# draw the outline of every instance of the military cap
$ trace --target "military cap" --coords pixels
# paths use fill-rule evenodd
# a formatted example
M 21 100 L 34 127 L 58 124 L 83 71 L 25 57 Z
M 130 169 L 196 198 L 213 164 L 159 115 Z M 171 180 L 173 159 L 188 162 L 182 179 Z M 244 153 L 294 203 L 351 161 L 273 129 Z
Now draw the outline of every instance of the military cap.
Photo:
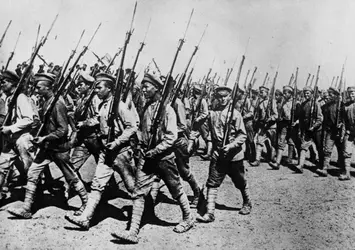
M 143 78 L 142 83 L 143 84 L 144 82 L 148 82 L 155 86 L 158 89 L 162 89 L 164 86 L 164 84 L 161 79 L 157 76 L 153 74 L 146 73 Z
M 340 95 L 339 91 L 335 88 L 334 87 L 330 87 L 328 90 L 328 92 L 331 92 L 335 94 L 336 95 Z
M 238 88 L 238 93 L 244 94 L 246 92 L 242 89 Z
M 5 70 L 7 71 L 2 72 L 0 78 L 1 76 L 1 79 L 7 80 L 11 82 L 18 82 L 20 79 L 18 75 L 14 72 L 9 70 Z
M 83 74 L 80 75 L 78 79 L 78 83 L 84 82 L 84 83 L 88 84 L 92 84 L 95 80 L 96 79 L 88 74 L 83 73 Z
M 355 86 L 350 86 L 347 88 L 347 92 L 355 92 Z
M 195 93 L 200 94 L 202 93 L 202 89 L 201 85 L 194 85 L 193 90 Z
M 283 91 L 288 91 L 293 92 L 294 90 L 291 86 L 287 85 L 283 87 Z
M 275 94 L 283 95 L 282 91 L 280 89 L 276 89 L 275 92 Z
M 226 86 L 220 86 L 216 88 L 215 91 L 216 94 L 219 95 L 219 92 L 226 91 L 228 92 L 228 94 L 232 92 L 232 89 Z
M 269 88 L 265 86 L 260 86 L 259 89 L 259 91 L 264 90 L 269 91 Z
M 99 73 L 95 76 L 96 78 L 94 79 L 98 82 L 103 81 L 107 81 L 113 83 L 115 82 L 115 78 L 111 75 L 106 73 Z
M 258 90 L 257 89 L 253 89 L 250 91 L 254 94 L 258 94 Z
M 313 90 L 310 86 L 306 86 L 303 88 L 303 92 L 308 91 L 313 92 Z
M 39 74 L 35 74 L 35 81 L 37 82 L 42 81 L 44 81 L 48 82 L 53 83 L 55 79 L 55 75 L 50 73 L 37 73 Z

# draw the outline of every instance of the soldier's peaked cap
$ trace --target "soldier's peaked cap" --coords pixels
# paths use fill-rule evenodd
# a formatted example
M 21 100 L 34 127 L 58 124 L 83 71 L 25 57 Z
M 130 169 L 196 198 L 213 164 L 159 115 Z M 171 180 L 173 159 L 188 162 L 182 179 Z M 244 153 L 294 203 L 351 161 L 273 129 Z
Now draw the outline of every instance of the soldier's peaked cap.
M 98 73 L 95 78 L 95 79 L 97 82 L 106 81 L 114 83 L 115 82 L 115 78 L 111 75 L 106 73 Z
M 226 86 L 220 86 L 216 88 L 215 91 L 217 93 L 222 91 L 226 91 L 230 93 L 232 92 L 232 89 Z
M 42 81 L 46 81 L 52 83 L 53 83 L 55 79 L 55 75 L 50 73 L 37 73 L 39 74 L 35 74 L 35 81 L 37 82 Z
M 340 95 L 339 91 L 335 88 L 334 87 L 330 87 L 328 90 L 328 92 L 331 92 L 337 95 Z
M 260 91 L 263 90 L 269 91 L 269 88 L 265 86 L 260 86 L 259 89 Z
M 2 72 L 0 76 L 1 79 L 8 80 L 14 82 L 18 82 L 20 79 L 18 75 L 14 72 L 9 70 L 5 70 L 7 71 Z
M 355 92 L 355 86 L 349 86 L 347 89 L 348 92 Z
M 88 74 L 83 73 L 83 74 L 80 75 L 78 79 L 78 83 L 85 82 L 83 83 L 92 84 L 95 80 L 96 79 Z
M 304 92 L 307 91 L 313 92 L 313 89 L 309 86 L 305 86 L 303 89 Z
M 288 91 L 293 92 L 294 90 L 291 86 L 287 85 L 283 87 L 283 91 Z
M 141 83 L 143 84 L 145 82 L 151 83 L 153 85 L 158 89 L 162 89 L 164 87 L 164 83 L 162 81 L 157 75 L 146 73 L 143 78 L 143 79 Z

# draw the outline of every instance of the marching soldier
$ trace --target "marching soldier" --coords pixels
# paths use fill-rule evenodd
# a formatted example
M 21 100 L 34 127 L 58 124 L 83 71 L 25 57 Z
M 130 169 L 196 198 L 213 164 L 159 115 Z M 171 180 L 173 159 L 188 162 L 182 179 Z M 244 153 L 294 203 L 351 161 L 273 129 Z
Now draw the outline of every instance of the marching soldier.
M 102 101 L 99 106 L 99 111 L 98 116 L 100 129 L 99 136 L 102 145 L 94 177 L 92 181 L 91 188 L 87 205 L 81 215 L 66 215 L 65 217 L 68 221 L 85 229 L 89 229 L 91 220 L 100 201 L 105 188 L 115 171 L 119 173 L 123 181 L 128 192 L 133 194 L 135 185 L 136 168 L 133 156 L 133 150 L 130 144 L 131 137 L 135 135 L 138 130 L 139 118 L 136 110 L 134 104 L 130 104 L 120 101 L 118 108 L 118 112 L 119 118 L 116 117 L 116 122 L 115 131 L 116 137 L 114 141 L 109 143 L 106 141 L 109 129 L 108 122 L 110 105 L 113 101 L 113 91 L 115 82 L 115 78 L 108 74 L 99 72 L 96 76 L 96 88 L 98 98 Z M 106 157 L 112 157 L 114 160 L 113 165 L 107 165 Z M 119 126 L 123 129 L 121 132 Z
M 55 106 L 50 116 L 49 123 L 45 125 L 44 134 L 33 139 L 33 143 L 40 147 L 36 156 L 28 170 L 26 192 L 24 201 L 20 207 L 10 207 L 7 211 L 17 217 L 28 219 L 32 217 L 32 213 L 31 208 L 33 204 L 39 178 L 45 167 L 52 161 L 60 168 L 68 184 L 79 194 L 82 204 L 78 211 L 79 212 L 84 210 L 87 200 L 87 194 L 84 186 L 74 171 L 69 159 L 69 151 L 67 133 L 68 135 L 68 122 L 67 111 L 62 97 L 60 97 L 55 104 Z M 34 77 L 37 83 L 36 87 L 36 91 L 38 95 L 43 97 L 45 101 L 43 106 L 45 111 L 54 97 L 53 89 L 54 79 L 54 75 L 48 74 L 38 74 Z
M 255 145 L 254 140 L 255 134 L 253 125 L 254 111 L 254 107 L 253 107 L 251 98 L 247 97 L 246 97 L 244 105 L 244 107 L 242 107 L 241 113 L 243 118 L 243 122 L 244 122 L 247 135 L 246 146 L 246 152 L 247 158 L 249 162 L 253 162 L 255 159 Z
M 311 144 L 315 143 L 319 156 L 319 165 L 322 165 L 323 156 L 322 137 L 322 128 L 323 116 L 321 108 L 319 102 L 315 101 L 316 96 L 312 97 L 313 89 L 307 85 L 303 90 L 305 100 L 300 107 L 299 124 L 301 135 L 301 145 L 299 157 L 299 162 L 296 168 L 299 172 L 303 173 L 303 168 L 305 161 L 306 156 L 306 152 L 309 148 L 313 150 Z
M 88 96 L 90 89 L 94 83 L 95 79 L 91 76 L 86 74 L 82 74 L 78 80 L 78 90 L 80 97 L 76 106 L 76 110 L 74 112 L 74 116 L 76 119 L 78 131 L 76 135 L 75 146 L 73 153 L 72 151 L 71 162 L 75 170 L 80 177 L 79 170 L 84 164 L 91 155 L 93 155 L 97 164 L 98 161 L 100 148 L 99 147 L 99 142 L 97 137 L 97 133 L 99 128 L 98 111 L 98 105 L 97 94 L 92 97 Z M 88 98 L 92 98 L 89 103 L 87 103 Z M 84 117 L 80 117 L 80 115 L 84 115 Z M 86 104 L 89 107 L 85 107 Z M 85 114 L 80 114 L 82 112 Z
M 338 132 L 342 129 L 341 123 L 339 123 L 338 128 L 336 123 L 337 115 L 337 111 L 338 101 L 340 97 L 340 94 L 338 90 L 332 87 L 328 89 L 329 98 L 327 103 L 322 106 L 324 120 L 323 118 L 323 130 L 324 134 L 323 141 L 324 139 L 323 152 L 324 152 L 323 165 L 318 170 L 317 168 L 317 173 L 321 176 L 327 177 L 327 171 L 330 166 L 331 155 L 333 150 L 334 144 L 337 148 L 337 152 L 342 152 L 343 146 L 342 139 Z M 338 162 L 342 163 L 344 162 L 342 153 L 338 153 Z
M 165 183 L 173 198 L 178 201 L 183 215 L 183 220 L 174 228 L 174 232 L 183 233 L 191 229 L 194 225 L 195 220 L 191 213 L 189 202 L 181 184 L 178 170 L 174 160 L 174 155 L 172 151 L 173 146 L 178 137 L 177 122 L 175 112 L 171 106 L 167 106 L 161 125 L 157 132 L 157 143 L 156 147 L 150 150 L 145 153 L 145 163 L 143 167 L 139 162 L 137 168 L 143 170 L 138 172 L 135 190 L 149 190 L 155 180 L 154 174 L 160 177 Z M 154 75 L 146 73 L 142 81 L 142 90 L 147 102 L 141 123 L 141 138 L 142 148 L 144 149 L 148 146 L 151 135 L 150 129 L 152 125 L 152 120 L 160 98 L 160 92 L 163 87 L 162 81 Z M 138 243 L 138 234 L 145 201 L 142 195 L 147 192 L 139 191 L 136 199 L 134 199 L 130 229 L 122 232 L 115 232 L 111 234 L 118 239 L 127 241 L 131 243 Z
M 292 96 L 294 89 L 290 86 L 287 85 L 283 87 L 283 93 L 284 99 L 282 105 L 278 111 L 279 118 L 278 116 L 277 129 L 279 133 L 277 136 L 278 140 L 277 145 L 277 149 L 276 162 L 271 162 L 270 165 L 273 169 L 279 169 L 282 157 L 283 152 L 286 146 L 286 142 L 288 141 L 289 147 L 289 157 L 293 151 L 293 147 L 289 145 L 293 145 L 291 132 L 289 128 L 290 127 L 292 111 L 291 113 L 293 100 Z M 291 124 L 292 128 L 295 124 Z
M 252 205 L 250 199 L 249 189 L 245 175 L 245 168 L 243 164 L 245 143 L 247 137 L 242 116 L 236 109 L 234 112 L 233 123 L 231 127 L 231 132 L 228 139 L 230 143 L 221 148 L 224 133 L 223 129 L 225 124 L 229 106 L 231 99 L 231 89 L 227 87 L 219 87 L 215 89 L 218 102 L 218 105 L 215 110 L 209 112 L 209 122 L 213 145 L 212 161 L 210 162 L 208 178 L 206 183 L 207 191 L 207 212 L 203 215 L 197 215 L 197 221 L 205 223 L 213 222 L 215 219 L 214 212 L 218 189 L 222 183 L 227 174 L 230 176 L 236 188 L 238 188 L 241 192 L 243 200 L 243 205 L 239 213 L 245 215 L 251 213 Z
M 190 100 L 191 105 L 192 109 L 191 111 L 195 116 L 194 121 L 190 121 L 193 126 L 191 129 L 190 137 L 196 138 L 195 142 L 189 138 L 188 151 L 190 155 L 194 148 L 198 143 L 198 136 L 195 135 L 201 135 L 203 139 L 207 145 L 207 151 L 206 155 L 201 155 L 201 158 L 208 160 L 210 159 L 212 150 L 212 144 L 211 140 L 209 136 L 208 126 L 206 122 L 208 114 L 208 104 L 205 98 L 201 98 L 200 108 L 201 109 L 197 110 L 197 100 L 201 97 L 202 93 L 202 89 L 199 85 L 195 85 L 193 89 L 193 94 Z
M 344 117 L 345 135 L 343 141 L 344 144 L 342 154 L 343 154 L 344 162 L 344 167 L 343 167 L 341 175 L 339 176 L 339 180 L 350 180 L 351 176 L 350 175 L 351 164 L 352 150 L 354 146 L 355 130 L 355 116 L 354 118 L 355 110 L 355 88 L 353 85 L 352 87 L 348 87 L 347 91 L 349 99 L 349 100 L 345 105 Z
M 23 169 L 19 169 L 23 176 L 26 176 L 28 169 L 31 164 L 33 159 L 29 151 L 32 145 L 31 141 L 32 137 L 30 133 L 34 120 L 35 112 L 28 97 L 21 92 L 17 97 L 14 107 L 10 107 L 12 110 L 11 124 L 1 124 L 3 125 L 1 130 L 3 139 L 5 143 L 0 156 L 0 201 L 3 195 L 1 190 L 6 181 L 5 179 L 9 171 L 13 168 L 16 159 L 20 158 L 23 163 Z M 8 107 L 9 101 L 16 88 L 19 81 L 20 80 L 16 73 L 11 71 L 4 71 L 1 75 L 2 89 L 6 97 L 4 114 L 3 115 L 9 112 Z
M 256 137 L 256 158 L 254 162 L 250 163 L 250 165 L 255 167 L 260 165 L 260 160 L 263 146 L 265 143 L 268 153 L 268 161 L 270 162 L 273 157 L 273 147 L 276 143 L 275 144 L 276 136 L 276 120 L 278 116 L 276 101 L 274 100 L 270 100 L 272 103 L 271 110 L 267 110 L 268 108 L 269 97 L 268 96 L 269 88 L 264 86 L 260 86 L 259 89 L 259 96 L 260 100 L 259 104 L 255 109 L 256 118 L 254 116 L 255 122 L 255 127 L 257 132 Z M 266 114 L 269 113 L 269 116 Z

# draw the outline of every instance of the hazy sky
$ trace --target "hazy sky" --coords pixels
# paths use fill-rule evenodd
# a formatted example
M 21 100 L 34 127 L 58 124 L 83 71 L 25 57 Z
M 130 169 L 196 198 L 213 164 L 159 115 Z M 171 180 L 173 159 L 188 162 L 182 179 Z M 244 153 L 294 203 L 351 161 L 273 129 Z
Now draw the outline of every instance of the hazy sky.
M 279 66 L 279 77 L 276 85 L 280 87 L 288 83 L 291 73 L 299 66 L 299 85 L 303 86 L 309 73 L 316 74 L 317 65 L 321 65 L 320 84 L 322 88 L 328 87 L 333 76 L 340 75 L 342 65 L 346 59 L 345 76 L 348 85 L 354 85 L 355 78 L 351 73 L 355 65 L 355 23 L 355 1 L 348 0 L 196 0 L 139 0 L 134 25 L 134 32 L 128 48 L 125 67 L 131 67 L 137 51 L 146 31 L 150 17 L 152 20 L 150 28 L 136 71 L 140 72 L 154 57 L 164 75 L 170 69 L 177 47 L 178 41 L 183 36 L 190 13 L 194 7 L 194 14 L 186 37 L 186 41 L 178 58 L 174 74 L 181 73 L 185 67 L 194 47 L 198 42 L 206 24 L 209 25 L 198 52 L 194 76 L 196 80 L 205 75 L 215 59 L 212 72 L 224 77 L 227 70 L 237 58 L 237 63 L 229 82 L 231 86 L 236 77 L 238 67 L 242 54 L 246 52 L 246 58 L 242 74 L 242 83 L 248 69 L 258 66 L 257 85 L 260 85 L 267 71 L 273 76 Z M 9 69 L 14 69 L 17 63 L 28 59 L 36 37 L 37 27 L 41 23 L 41 35 L 45 34 L 56 14 L 59 13 L 59 17 L 45 46 L 40 52 L 47 61 L 62 65 L 76 44 L 83 29 L 86 29 L 79 51 L 87 42 L 101 21 L 102 25 L 90 47 L 94 51 L 102 57 L 106 52 L 112 55 L 123 45 L 125 34 L 129 27 L 135 1 L 128 0 L 1 0 L 0 19 L 0 34 L 2 34 L 11 18 L 12 23 L 0 51 L 0 64 L 5 63 L 15 43 L 18 33 L 23 32 Z M 87 52 L 83 61 L 91 64 L 96 61 L 91 52 Z

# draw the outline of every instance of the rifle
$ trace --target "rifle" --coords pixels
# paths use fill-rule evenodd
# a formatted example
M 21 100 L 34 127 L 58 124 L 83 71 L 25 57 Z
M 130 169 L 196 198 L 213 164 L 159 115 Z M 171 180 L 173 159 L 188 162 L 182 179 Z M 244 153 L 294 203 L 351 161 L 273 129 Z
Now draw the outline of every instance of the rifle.
M 74 50 L 73 49 L 69 57 L 69 58 L 66 63 L 64 67 L 63 68 L 62 72 L 59 79 L 59 82 L 62 82 L 64 77 L 64 75 L 67 69 L 70 62 L 74 56 L 78 47 L 83 36 L 85 32 L 85 30 L 83 30 L 80 37 L 78 42 Z
M 96 58 L 97 58 L 98 62 L 99 62 L 103 65 L 106 66 L 106 65 L 98 55 L 93 51 L 91 51 Z
M 154 58 L 152 58 L 152 60 L 154 64 L 154 65 L 156 68 L 160 76 L 162 75 L 162 74 Z
M 309 73 L 307 78 L 305 86 L 308 86 L 308 84 L 311 74 Z
M 116 53 L 115 54 L 111 61 L 110 62 L 105 71 L 105 73 L 108 73 L 110 68 L 113 64 L 116 58 L 116 56 L 117 58 L 122 51 L 122 48 L 118 48 L 118 52 Z
M 268 102 L 266 109 L 266 115 L 265 120 L 269 119 L 271 116 L 271 112 L 273 108 L 274 95 L 275 91 L 275 86 L 278 74 L 278 71 L 276 71 L 273 81 L 273 83 L 272 87 L 270 91 Z
M 0 48 L 1 48 L 3 41 L 10 26 L 12 22 L 12 20 L 10 20 L 5 30 L 5 31 L 2 36 L 0 40 Z
M 228 110 L 226 118 L 223 129 L 223 135 L 222 144 L 222 148 L 228 143 L 229 143 L 228 139 L 229 133 L 230 135 L 231 126 L 234 116 L 235 106 L 237 102 L 237 97 L 239 86 L 239 82 L 241 73 L 245 58 L 244 54 L 242 57 L 242 58 L 238 71 L 237 77 L 235 83 L 232 93 L 231 98 L 232 98 L 231 102 L 228 107 Z
M 29 75 L 33 64 L 37 54 L 39 53 L 39 51 L 44 45 L 46 41 L 48 36 L 52 29 L 57 19 L 58 15 L 57 15 L 54 20 L 45 37 L 42 38 L 39 44 L 35 50 L 32 54 L 28 65 L 21 76 L 21 77 L 13 93 L 9 98 L 8 107 L 8 111 L 5 117 L 3 124 L 3 126 L 7 126 L 11 123 L 11 119 L 13 115 L 14 107 L 16 106 L 16 102 L 18 97 L 22 90 L 22 88 L 24 84 L 27 79 L 26 79 Z M 6 148 L 6 146 L 4 146 L 5 142 L 3 141 L 2 145 L 3 145 L 2 149 Z M 3 140 L 3 135 L 2 138 Z
M 257 109 L 260 103 L 260 96 L 258 96 L 256 104 L 254 108 L 254 115 L 253 119 L 255 122 L 258 118 L 258 111 Z M 267 82 L 268 74 L 269 73 L 266 73 L 263 83 L 261 86 L 265 86 L 266 80 Z
M 177 99 L 179 93 L 178 93 L 182 86 L 186 77 L 187 72 L 191 63 L 193 58 L 198 50 L 199 47 L 203 38 L 205 33 L 208 26 L 207 24 L 205 28 L 205 29 L 198 43 L 195 47 L 193 52 L 183 73 L 179 81 L 175 90 L 173 93 L 171 100 L 171 106 L 174 107 L 176 99 Z M 190 76 L 192 73 L 192 69 L 190 72 Z
M 255 74 L 257 70 L 257 67 L 255 67 L 253 72 L 252 76 L 248 85 L 248 89 L 246 89 L 246 94 L 244 98 L 243 103 L 241 107 L 241 113 L 243 117 L 244 115 L 244 111 L 246 103 L 248 97 L 250 97 L 251 91 L 256 79 L 254 79 Z M 246 85 L 246 82 L 245 83 Z
M 122 51 L 122 55 L 119 68 L 117 73 L 114 87 L 113 92 L 113 99 L 110 104 L 109 108 L 107 124 L 109 126 L 107 138 L 107 143 L 112 143 L 115 139 L 115 120 L 120 117 L 118 113 L 119 105 L 121 99 L 121 95 L 123 90 L 124 78 L 124 69 L 123 71 L 125 57 L 128 45 L 130 41 L 131 36 L 133 32 L 133 24 L 136 12 L 137 4 L 136 1 L 134 8 L 130 28 L 126 33 L 124 44 Z M 105 162 L 109 165 L 113 163 L 114 157 L 110 151 L 107 155 L 106 153 Z M 121 127 L 119 123 L 117 123 L 119 127 L 117 128 L 122 132 L 124 128 Z
M 337 102 L 336 115 L 336 128 L 337 130 L 336 137 L 341 139 L 341 141 L 342 141 L 344 134 L 342 133 L 343 129 L 343 125 L 341 119 L 341 107 L 343 102 L 342 97 L 343 96 L 339 95 Z M 342 88 L 343 84 L 343 77 L 345 65 L 345 62 L 342 67 L 342 69 L 340 77 L 338 89 L 339 93 L 341 93 Z
M 153 117 L 153 120 L 151 128 L 151 136 L 148 144 L 148 148 L 146 149 L 150 150 L 153 149 L 156 145 L 156 138 L 159 126 L 160 126 L 162 120 L 165 113 L 165 111 L 169 101 L 169 96 L 172 90 L 174 83 L 171 76 L 172 76 L 175 65 L 177 58 L 185 40 L 186 34 L 189 27 L 190 23 L 194 10 L 195 9 L 193 9 L 190 15 L 189 22 L 188 20 L 187 26 L 182 39 L 179 40 L 177 50 L 174 57 L 172 65 L 169 72 L 168 72 L 162 92 L 161 98 L 159 102 L 158 101 L 158 106 L 155 110 Z
M 45 126 L 46 126 L 50 119 L 51 115 L 56 103 L 60 97 L 64 92 L 66 88 L 66 84 L 69 80 L 75 68 L 79 61 L 84 55 L 88 49 L 89 46 L 96 35 L 97 32 L 101 25 L 101 22 L 92 37 L 87 46 L 84 46 L 83 50 L 82 51 L 78 56 L 75 61 L 73 65 L 70 69 L 66 77 L 60 82 L 59 81 L 59 86 L 56 92 L 56 93 L 51 100 L 47 108 L 43 114 L 43 122 L 40 127 L 36 135 L 36 137 L 37 137 L 41 136 L 44 131 Z
M 133 78 L 134 78 L 134 71 L 136 67 L 138 60 L 139 56 L 145 45 L 145 42 L 147 34 L 148 33 L 151 21 L 151 18 L 150 20 L 143 40 L 140 44 L 140 47 L 137 52 L 135 60 L 129 76 L 127 80 L 124 92 L 123 91 L 122 101 L 125 102 L 128 96 L 129 92 L 133 86 L 134 82 L 135 82 Z
M 10 54 L 10 57 L 9 57 L 5 67 L 5 69 L 6 71 L 8 67 L 10 62 L 12 59 L 14 55 L 19 39 L 21 35 L 21 33 L 20 31 L 17 39 L 13 50 Z
M 184 89 L 183 92 L 182 100 L 184 100 L 187 96 L 190 90 L 192 79 L 192 77 L 191 77 L 194 70 L 194 68 L 191 68 L 189 75 L 187 79 L 187 84 L 186 84 Z
M 297 102 L 296 104 L 297 98 L 297 88 L 298 72 L 298 67 L 297 67 L 295 75 L 294 88 L 292 103 L 291 112 L 291 120 L 289 126 L 289 130 L 293 129 L 292 128 L 292 124 L 295 122 L 296 116 L 296 108 Z
M 309 118 L 310 116 L 308 127 L 309 130 L 313 125 L 316 118 L 316 108 L 317 102 L 318 84 L 319 78 L 320 66 L 318 66 L 318 68 L 316 78 L 314 89 L 312 103 L 310 109 Z

